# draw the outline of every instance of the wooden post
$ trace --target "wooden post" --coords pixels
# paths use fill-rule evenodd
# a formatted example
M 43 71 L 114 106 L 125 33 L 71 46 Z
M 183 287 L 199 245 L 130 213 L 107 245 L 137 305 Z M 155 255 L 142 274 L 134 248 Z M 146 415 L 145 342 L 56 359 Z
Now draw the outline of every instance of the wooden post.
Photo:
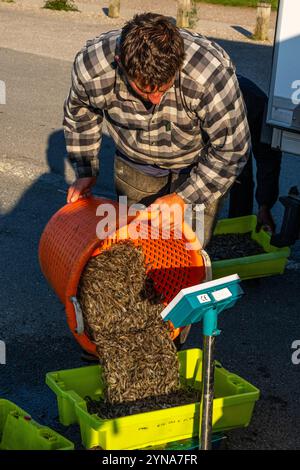
M 256 26 L 254 35 L 254 39 L 261 40 L 268 40 L 269 27 L 271 11 L 271 4 L 266 2 L 259 2 L 257 5 L 257 11 Z
M 109 9 L 108 16 L 112 18 L 118 18 L 120 15 L 120 0 L 110 0 L 109 7 Z
M 178 27 L 187 28 L 190 26 L 190 20 L 191 4 L 191 0 L 177 0 L 178 5 L 177 6 L 177 13 L 176 24 Z

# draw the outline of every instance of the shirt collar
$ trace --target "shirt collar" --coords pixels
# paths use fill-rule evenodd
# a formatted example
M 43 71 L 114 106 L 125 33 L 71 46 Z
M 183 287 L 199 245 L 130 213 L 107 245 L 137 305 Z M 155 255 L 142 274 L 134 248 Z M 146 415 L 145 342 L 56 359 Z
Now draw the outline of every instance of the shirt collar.
M 128 85 L 124 76 L 120 70 L 117 66 L 116 71 L 115 92 L 118 98 L 120 98 L 123 100 L 138 102 L 142 101 L 136 96 L 132 93 L 131 93 L 129 85 Z

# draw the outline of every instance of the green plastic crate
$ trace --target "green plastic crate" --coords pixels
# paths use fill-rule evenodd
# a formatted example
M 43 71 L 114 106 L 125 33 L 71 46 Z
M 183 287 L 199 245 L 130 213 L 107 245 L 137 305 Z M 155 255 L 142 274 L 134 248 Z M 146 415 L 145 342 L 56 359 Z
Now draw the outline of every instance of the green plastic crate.
M 4 399 L 0 399 L 0 450 L 74 450 L 74 444 L 59 434 L 47 427 L 40 425 L 32 419 L 30 415 L 13 403 Z
M 251 232 L 251 237 L 261 245 L 266 253 L 240 258 L 216 261 L 212 261 L 212 269 L 213 279 L 217 279 L 226 276 L 237 273 L 243 280 L 275 275 L 283 274 L 290 252 L 289 247 L 278 248 L 271 245 L 271 236 L 262 229 L 258 234 L 256 231 L 257 217 L 253 215 L 239 218 L 225 219 L 219 220 L 214 231 L 214 235 L 234 233 L 242 233 Z
M 89 415 L 84 397 L 89 396 L 93 399 L 102 399 L 104 386 L 100 366 L 96 365 L 76 369 L 54 372 L 46 374 L 46 383 L 57 396 L 60 421 L 64 426 L 79 423 L 83 445 L 87 448 L 98 446 L 106 450 L 138 449 L 148 446 L 159 445 L 168 442 L 190 438 L 198 435 L 199 419 L 199 403 L 192 404 L 128 416 L 120 418 L 103 420 L 96 415 Z M 213 418 L 213 431 L 217 432 L 247 426 L 251 419 L 254 406 L 259 397 L 259 390 L 238 376 L 227 371 L 217 362 L 215 372 L 215 392 Z M 178 353 L 180 365 L 180 375 L 182 384 L 186 384 L 200 391 L 201 385 L 202 351 L 198 349 L 189 349 Z

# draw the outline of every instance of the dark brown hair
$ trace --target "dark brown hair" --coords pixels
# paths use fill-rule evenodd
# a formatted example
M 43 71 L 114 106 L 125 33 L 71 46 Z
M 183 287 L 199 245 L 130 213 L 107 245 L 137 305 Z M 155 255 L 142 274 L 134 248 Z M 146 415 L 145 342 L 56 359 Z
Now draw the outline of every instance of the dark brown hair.
M 122 30 L 119 47 L 120 60 L 126 72 L 131 79 L 138 80 L 143 87 L 149 85 L 153 87 L 162 85 L 168 83 L 182 66 L 184 58 L 184 46 L 183 39 L 178 28 L 173 24 L 168 17 L 162 15 L 151 13 L 142 13 L 144 14 L 135 15 L 133 19 L 126 23 Z

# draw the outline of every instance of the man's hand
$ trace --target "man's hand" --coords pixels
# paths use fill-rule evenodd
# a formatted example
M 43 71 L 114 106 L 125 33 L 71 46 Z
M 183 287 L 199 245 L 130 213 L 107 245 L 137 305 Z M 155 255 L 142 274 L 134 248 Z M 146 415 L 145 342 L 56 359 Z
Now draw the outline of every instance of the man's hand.
M 176 227 L 180 227 L 181 229 L 184 219 L 185 203 L 183 199 L 175 193 L 173 193 L 168 195 L 157 198 L 145 211 L 140 212 L 136 220 L 149 220 L 151 212 L 151 219 L 152 223 L 160 228 L 166 227 L 167 229 L 169 226 L 172 231 Z
M 275 223 L 272 216 L 271 211 L 267 206 L 261 206 L 259 209 L 257 216 L 257 221 L 256 232 L 259 232 L 262 227 L 265 231 L 272 233 L 274 233 L 276 228 Z
M 84 178 L 80 178 L 78 179 L 69 187 L 67 197 L 67 203 L 72 203 L 76 202 L 79 198 L 86 197 L 88 197 L 91 193 L 90 189 L 96 184 L 96 177 L 86 177 Z

